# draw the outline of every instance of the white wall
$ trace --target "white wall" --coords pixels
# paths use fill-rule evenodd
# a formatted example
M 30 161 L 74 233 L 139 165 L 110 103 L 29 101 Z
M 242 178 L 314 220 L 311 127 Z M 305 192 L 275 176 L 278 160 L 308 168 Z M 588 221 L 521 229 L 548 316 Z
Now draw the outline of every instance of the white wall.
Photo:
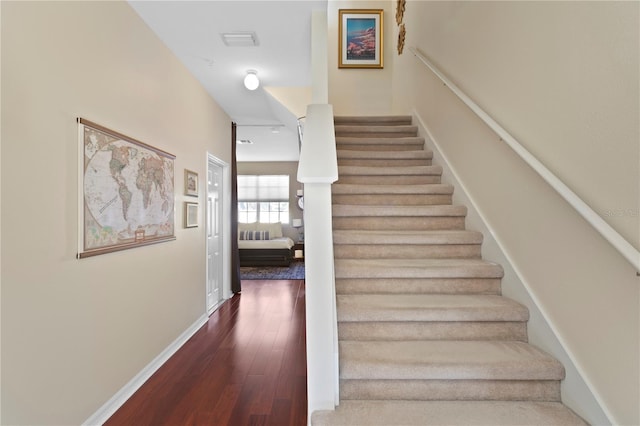
M 386 1 L 365 1 L 361 0 L 341 1 L 329 0 L 327 13 L 328 29 L 329 104 L 333 104 L 335 115 L 382 115 L 391 113 L 392 88 L 391 79 L 394 64 L 391 59 L 395 48 L 395 39 L 391 35 L 392 25 L 395 25 L 395 13 L 392 6 L 396 2 Z M 339 9 L 384 9 L 384 69 L 338 69 L 338 51 Z
M 434 2 L 408 1 L 406 13 L 407 46 L 415 46 L 428 55 L 461 88 L 545 164 L 633 245 L 640 248 L 639 210 L 640 206 L 639 61 L 638 2 Z M 573 362 L 568 374 L 579 371 L 611 422 L 618 424 L 639 424 L 640 279 L 626 261 L 442 85 L 410 52 L 394 57 L 393 110 L 399 113 L 415 112 L 424 120 L 451 166 L 522 281 Z M 603 415 L 580 386 L 581 378 L 570 376 L 563 385 L 563 400 L 588 420 L 599 425 Z M 553 353 L 557 349 L 544 338 L 544 325 L 530 327 L 530 340 Z M 515 284 L 505 280 L 504 293 L 519 300 L 528 298 Z
M 228 163 L 231 157 L 230 120 L 198 83 L 150 31 L 125 2 L 2 2 L 2 255 L 2 424 L 79 424 L 86 420 L 124 385 L 185 330 L 205 314 L 205 228 L 183 229 L 183 177 L 185 168 L 198 172 L 201 179 L 200 205 L 204 205 L 207 150 Z M 176 155 L 175 167 L 176 241 L 77 260 L 77 116 L 86 118 Z

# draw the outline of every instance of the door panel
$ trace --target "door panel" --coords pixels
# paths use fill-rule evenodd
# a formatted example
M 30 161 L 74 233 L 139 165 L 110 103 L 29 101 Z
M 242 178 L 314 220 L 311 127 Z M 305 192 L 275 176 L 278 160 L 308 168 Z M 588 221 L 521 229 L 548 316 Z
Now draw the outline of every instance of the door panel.
M 223 267 L 222 250 L 221 219 L 222 221 L 221 207 L 223 168 L 219 165 L 209 160 L 208 164 L 207 179 L 207 222 L 207 309 L 210 313 L 222 300 L 222 273 Z

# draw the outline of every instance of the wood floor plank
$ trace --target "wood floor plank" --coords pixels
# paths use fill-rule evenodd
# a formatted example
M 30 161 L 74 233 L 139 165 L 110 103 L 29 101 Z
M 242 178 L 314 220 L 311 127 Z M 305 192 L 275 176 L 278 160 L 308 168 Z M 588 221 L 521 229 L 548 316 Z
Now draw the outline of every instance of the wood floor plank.
M 271 415 L 269 419 L 268 426 L 278 426 L 283 425 L 298 424 L 296 423 L 291 423 L 292 413 L 291 404 L 291 400 L 279 399 L 275 399 L 272 406 Z
M 233 297 L 212 314 L 207 323 L 187 342 L 106 422 L 105 426 L 208 425 L 233 426 L 256 425 L 299 426 L 307 423 L 304 280 L 243 281 L 242 293 Z
M 252 410 L 252 404 L 259 393 L 260 388 L 264 385 L 264 376 L 259 376 L 251 375 L 246 378 L 229 420 L 229 425 L 246 425 L 251 424 L 250 419 L 252 415 L 262 413 L 254 413 Z
M 236 404 L 241 391 L 242 386 L 238 384 L 230 384 L 225 387 L 224 391 L 218 400 L 209 416 L 204 424 L 209 425 L 230 425 L 229 421 L 233 410 Z
M 282 364 L 283 355 L 283 351 L 271 351 L 268 357 L 264 376 L 265 378 L 265 384 L 261 387 L 252 404 L 251 411 L 255 413 L 271 413 L 275 396 L 276 385 Z

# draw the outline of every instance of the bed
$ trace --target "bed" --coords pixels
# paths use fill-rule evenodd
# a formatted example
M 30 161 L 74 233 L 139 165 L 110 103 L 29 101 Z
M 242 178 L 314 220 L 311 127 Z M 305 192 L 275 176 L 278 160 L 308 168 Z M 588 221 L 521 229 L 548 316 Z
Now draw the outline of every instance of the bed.
M 240 256 L 240 266 L 289 266 L 293 259 L 293 249 L 294 243 L 292 239 L 283 236 L 281 223 L 267 224 L 256 223 L 246 224 L 240 223 L 238 226 L 238 244 Z

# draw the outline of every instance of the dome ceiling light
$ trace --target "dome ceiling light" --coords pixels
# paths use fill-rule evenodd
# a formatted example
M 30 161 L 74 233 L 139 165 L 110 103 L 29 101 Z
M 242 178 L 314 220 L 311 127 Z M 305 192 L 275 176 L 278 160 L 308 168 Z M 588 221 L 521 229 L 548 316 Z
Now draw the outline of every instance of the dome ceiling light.
M 248 70 L 246 75 L 244 79 L 244 83 L 245 87 L 249 90 L 256 90 L 259 86 L 259 80 L 257 76 L 257 72 L 254 70 Z

